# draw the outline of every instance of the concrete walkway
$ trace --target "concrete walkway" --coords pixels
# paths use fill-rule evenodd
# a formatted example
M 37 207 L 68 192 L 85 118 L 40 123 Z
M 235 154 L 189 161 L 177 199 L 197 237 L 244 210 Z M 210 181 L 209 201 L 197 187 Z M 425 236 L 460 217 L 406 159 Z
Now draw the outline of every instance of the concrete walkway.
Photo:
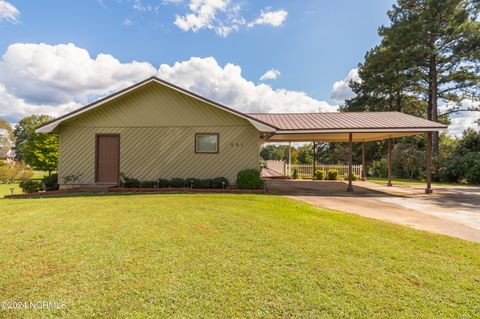
M 417 229 L 459 238 L 480 243 L 480 187 L 446 187 L 440 186 L 434 187 L 434 194 L 424 195 L 424 185 L 402 185 L 390 187 L 367 182 L 354 182 L 354 194 L 346 192 L 347 183 L 340 181 L 266 180 L 267 191 L 272 194 L 280 194 L 318 206 L 402 225 Z

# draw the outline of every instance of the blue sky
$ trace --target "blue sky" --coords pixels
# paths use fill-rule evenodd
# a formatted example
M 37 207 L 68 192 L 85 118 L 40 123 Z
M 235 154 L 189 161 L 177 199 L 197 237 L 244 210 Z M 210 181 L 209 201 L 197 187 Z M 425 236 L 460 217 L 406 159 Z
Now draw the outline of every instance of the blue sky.
M 219 0 L 110 0 L 54 1 L 0 0 L 0 50 L 3 56 L 0 66 L 0 115 L 13 122 L 30 113 L 46 113 L 57 115 L 151 75 L 158 75 L 187 88 L 244 111 L 290 112 L 301 111 L 332 111 L 349 93 L 345 81 L 356 76 L 353 70 L 363 59 L 365 52 L 379 42 L 378 27 L 389 22 L 386 13 L 394 2 L 382 0 L 343 0 L 333 1 L 319 0 L 275 1 Z M 108 59 L 98 59 L 99 54 L 108 54 Z M 260 79 L 270 69 L 269 76 Z M 145 62 L 139 65 L 131 61 Z

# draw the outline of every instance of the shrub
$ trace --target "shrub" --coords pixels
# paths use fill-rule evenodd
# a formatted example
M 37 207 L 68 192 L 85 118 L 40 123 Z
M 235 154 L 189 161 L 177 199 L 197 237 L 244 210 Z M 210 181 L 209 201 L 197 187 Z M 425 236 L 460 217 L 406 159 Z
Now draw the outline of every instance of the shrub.
M 368 170 L 368 175 L 372 177 L 386 178 L 387 176 L 387 163 L 386 159 L 382 158 L 381 160 L 377 161 L 373 161 Z
M 229 181 L 227 178 L 223 177 L 218 177 L 213 179 L 212 180 L 212 188 L 219 189 L 225 188 L 229 186 Z
M 51 174 L 51 175 L 43 177 L 42 181 L 46 191 L 54 191 L 59 189 L 58 178 L 58 174 L 56 173 Z
M 297 168 L 293 169 L 292 176 L 293 179 L 299 179 L 299 174 L 297 169 L 295 169 Z
M 319 180 L 323 180 L 325 177 L 325 171 L 321 170 L 315 170 L 315 171 L 314 175 L 315 179 Z
M 24 180 L 32 178 L 34 172 L 32 168 L 23 163 L 11 163 L 0 161 L 0 183 L 12 183 L 17 180 L 18 181 Z
M 6 165 L 4 165 L 0 166 L 0 183 L 11 183 L 14 181 L 16 172 L 13 166 L 8 164 Z
M 185 179 L 185 186 L 191 188 L 201 188 L 202 182 L 202 180 L 195 178 L 189 178 Z
M 15 180 L 19 181 L 28 179 L 32 178 L 34 174 L 34 170 L 30 167 L 24 163 L 20 162 L 18 163 L 13 164 L 15 171 Z
M 338 171 L 335 169 L 331 169 L 333 170 L 329 170 L 327 174 L 328 180 L 337 180 L 338 176 Z
M 169 185 L 174 188 L 182 188 L 186 186 L 186 180 L 181 178 L 174 178 L 170 180 Z
M 125 177 L 124 180 L 124 187 L 129 188 L 136 188 L 140 187 L 140 182 L 139 180 L 135 178 Z
M 352 172 L 352 181 L 356 181 L 359 180 L 359 176 L 355 173 Z M 349 174 L 345 175 L 344 180 L 348 180 L 348 175 Z
M 260 177 L 260 173 L 258 170 L 254 169 L 247 169 L 240 171 L 237 175 L 237 187 L 241 189 L 258 189 L 262 187 L 263 183 Z
M 155 186 L 155 181 L 141 181 L 139 186 L 142 188 L 154 188 Z
M 170 184 L 169 180 L 165 179 L 158 179 L 157 182 L 158 187 L 161 188 L 166 188 L 170 186 Z
M 203 180 L 199 180 L 199 182 L 195 185 L 193 186 L 199 186 L 194 188 L 212 188 L 212 179 L 201 179 Z
M 41 191 L 43 188 L 42 182 L 41 181 L 33 180 L 22 180 L 19 184 L 20 187 L 24 193 L 32 193 Z

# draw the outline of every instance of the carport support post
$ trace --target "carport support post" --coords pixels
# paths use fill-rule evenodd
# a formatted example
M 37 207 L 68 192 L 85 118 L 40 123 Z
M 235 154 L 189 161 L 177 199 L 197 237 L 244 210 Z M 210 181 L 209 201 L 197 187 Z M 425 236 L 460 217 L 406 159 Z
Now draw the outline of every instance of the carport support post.
M 315 179 L 316 163 L 316 144 L 314 140 L 313 143 L 313 170 L 312 179 Z
M 393 140 L 394 139 L 390 138 L 388 140 L 388 145 L 387 164 L 387 173 L 388 179 L 387 186 L 390 187 L 392 186 L 392 156 Z
M 365 142 L 362 142 L 362 164 L 361 179 L 362 181 L 366 181 L 366 176 L 365 155 Z
M 348 183 L 347 192 L 353 192 L 352 178 L 353 168 L 352 170 L 353 154 L 353 134 L 351 133 L 349 133 L 349 142 L 348 161 Z
M 426 141 L 426 150 L 425 154 L 426 164 L 426 180 L 427 186 L 425 190 L 425 194 L 429 194 L 433 193 L 432 186 L 431 188 L 432 177 L 432 173 L 431 169 L 432 163 L 432 134 L 431 132 L 427 132 L 425 133 Z
M 290 178 L 291 174 L 291 142 L 289 142 L 288 147 L 288 171 L 287 173 Z

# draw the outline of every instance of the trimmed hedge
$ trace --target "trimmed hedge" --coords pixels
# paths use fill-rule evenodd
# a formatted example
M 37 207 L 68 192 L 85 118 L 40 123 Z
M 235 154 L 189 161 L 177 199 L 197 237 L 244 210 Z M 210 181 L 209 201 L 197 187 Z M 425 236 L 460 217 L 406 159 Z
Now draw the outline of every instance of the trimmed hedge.
M 58 178 L 58 174 L 57 173 L 53 173 L 53 174 L 43 177 L 42 181 L 46 191 L 52 191 L 59 190 Z
M 216 189 L 220 189 L 225 188 L 229 186 L 229 181 L 227 178 L 223 177 L 213 178 L 211 184 L 212 188 Z
M 22 180 L 19 184 L 19 186 L 25 194 L 26 193 L 33 193 L 38 192 L 43 190 L 43 184 L 41 181 L 33 180 Z
M 220 189 L 225 188 L 230 185 L 228 179 L 224 177 L 219 177 L 212 179 L 207 179 L 189 178 L 185 179 L 181 178 L 174 178 L 170 180 L 164 179 L 158 179 L 154 181 L 141 181 L 135 178 L 123 177 L 123 186 L 127 188 L 169 188 L 167 187 L 176 188 L 186 188 L 207 189 L 212 189 L 210 188 Z
M 328 180 L 337 180 L 338 178 L 338 171 L 334 169 L 328 171 L 327 176 Z
M 242 189 L 258 189 L 262 187 L 263 183 L 260 176 L 260 172 L 258 170 L 254 169 L 247 169 L 239 172 L 237 176 L 237 188 Z
M 186 180 L 181 178 L 174 178 L 170 180 L 169 185 L 170 187 L 175 188 L 181 188 L 186 187 Z
M 320 169 L 316 170 L 315 171 L 314 176 L 315 174 L 315 179 L 319 180 L 323 180 L 324 179 L 326 174 L 324 170 L 318 170 Z

